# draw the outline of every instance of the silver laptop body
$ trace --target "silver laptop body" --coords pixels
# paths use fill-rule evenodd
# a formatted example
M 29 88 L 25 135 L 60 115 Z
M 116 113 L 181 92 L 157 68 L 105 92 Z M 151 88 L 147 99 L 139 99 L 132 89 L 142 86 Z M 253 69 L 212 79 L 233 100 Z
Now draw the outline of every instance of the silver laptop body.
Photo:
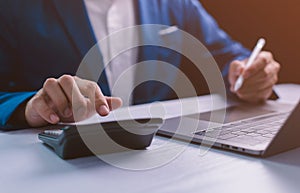
M 211 112 L 200 113 L 186 116 L 167 119 L 158 132 L 159 135 L 170 137 L 182 140 L 190 141 L 194 143 L 212 145 L 219 148 L 253 155 L 266 157 L 269 156 L 293 149 L 300 146 L 300 100 L 295 108 L 287 104 L 281 104 L 276 102 L 266 105 L 257 105 L 241 104 L 229 107 L 226 110 L 226 115 L 224 123 L 215 123 L 215 126 L 209 127 Z M 195 130 L 190 128 L 192 124 L 197 124 L 197 129 Z M 178 129 L 179 124 L 182 129 Z

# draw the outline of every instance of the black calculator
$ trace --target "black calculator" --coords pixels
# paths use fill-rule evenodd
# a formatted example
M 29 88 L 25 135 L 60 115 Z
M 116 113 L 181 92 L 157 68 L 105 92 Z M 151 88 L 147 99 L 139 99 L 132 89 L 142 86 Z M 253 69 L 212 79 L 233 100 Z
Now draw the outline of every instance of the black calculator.
M 70 159 L 87 156 L 94 155 L 112 153 L 131 150 L 139 150 L 144 149 L 150 145 L 155 134 L 164 122 L 161 118 L 149 118 L 145 119 L 125 120 L 85 125 L 53 125 L 41 128 L 45 130 L 37 136 L 47 146 L 54 150 L 57 155 L 64 159 Z

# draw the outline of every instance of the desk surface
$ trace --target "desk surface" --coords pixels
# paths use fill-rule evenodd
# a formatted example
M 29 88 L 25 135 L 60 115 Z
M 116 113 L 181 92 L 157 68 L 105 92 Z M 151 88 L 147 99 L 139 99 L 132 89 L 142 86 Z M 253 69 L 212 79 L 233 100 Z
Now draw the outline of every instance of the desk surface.
M 80 193 L 85 192 L 94 193 L 126 192 L 135 193 L 160 192 L 164 193 L 169 192 L 186 192 L 190 193 L 197 192 L 262 192 L 266 193 L 289 192 L 299 192 L 300 166 L 300 148 L 267 159 L 263 159 L 241 155 L 229 152 L 213 149 L 203 156 L 200 153 L 200 147 L 192 144 L 188 146 L 184 152 L 171 162 L 158 168 L 141 171 L 131 171 L 114 167 L 100 160 L 96 157 L 89 157 L 65 161 L 56 156 L 53 152 L 41 144 L 37 137 L 38 130 L 22 130 L 24 131 L 0 132 L 0 151 L 1 155 L 0 160 L 0 182 L 1 192 L 6 193 L 24 192 L 27 193 L 44 192 L 48 193 L 59 192 L 65 192 Z M 155 137 L 154 144 L 164 142 L 166 139 L 159 137 Z M 173 142 L 178 146 L 185 145 L 178 142 Z

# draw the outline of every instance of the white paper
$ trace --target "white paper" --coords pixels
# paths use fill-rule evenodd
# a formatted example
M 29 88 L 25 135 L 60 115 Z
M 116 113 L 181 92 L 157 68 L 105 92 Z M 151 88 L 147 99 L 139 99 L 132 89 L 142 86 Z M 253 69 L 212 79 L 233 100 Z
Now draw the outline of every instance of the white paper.
M 166 119 L 180 116 L 193 114 L 201 112 L 206 112 L 212 109 L 219 109 L 223 108 L 227 105 L 223 98 L 217 95 L 207 95 L 205 96 L 188 98 L 176 100 L 172 100 L 161 102 L 156 102 L 148 104 L 137 105 L 128 107 L 124 107 L 113 111 L 106 117 L 102 117 L 97 114 L 83 121 L 75 123 L 71 123 L 71 125 L 83 125 L 100 123 L 105 122 L 125 120 L 129 119 L 152 118 L 159 118 Z

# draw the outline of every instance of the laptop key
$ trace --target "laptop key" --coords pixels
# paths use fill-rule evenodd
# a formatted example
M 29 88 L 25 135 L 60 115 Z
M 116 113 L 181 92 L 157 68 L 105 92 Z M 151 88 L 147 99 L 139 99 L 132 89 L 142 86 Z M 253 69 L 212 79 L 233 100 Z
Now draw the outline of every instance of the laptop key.
M 254 133 L 249 133 L 245 135 L 247 135 L 248 136 L 253 137 L 262 136 L 260 134 Z
M 274 138 L 274 135 L 272 134 L 265 134 L 267 135 L 263 135 L 263 137 L 270 138 Z
M 267 127 L 264 125 L 260 125 L 252 127 L 252 129 L 257 130 L 255 131 L 265 129 Z
M 227 130 L 230 131 L 232 133 L 233 132 L 237 132 L 241 130 L 243 128 L 238 127 L 234 127 L 230 129 Z
M 241 130 L 242 132 L 251 133 L 255 132 L 257 130 L 254 130 L 250 128 L 245 128 L 247 129 L 243 129 Z
M 239 136 L 248 134 L 246 132 L 236 131 L 237 132 L 232 132 L 232 134 Z
M 224 140 L 230 139 L 238 136 L 230 133 L 229 134 L 221 135 L 217 138 L 219 139 Z
M 263 130 L 262 130 L 259 130 L 255 131 L 255 133 L 263 135 L 269 134 L 271 132 Z
M 225 130 L 226 131 L 222 131 L 221 130 L 220 135 L 225 135 L 231 133 L 231 131 Z

